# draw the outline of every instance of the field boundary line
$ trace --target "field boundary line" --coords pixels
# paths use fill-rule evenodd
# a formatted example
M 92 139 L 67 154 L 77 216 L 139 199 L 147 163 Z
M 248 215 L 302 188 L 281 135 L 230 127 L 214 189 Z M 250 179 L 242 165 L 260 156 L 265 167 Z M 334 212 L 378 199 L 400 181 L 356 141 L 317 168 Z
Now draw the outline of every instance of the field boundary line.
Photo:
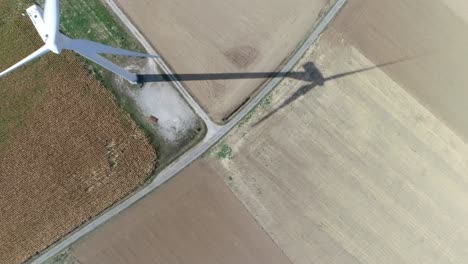
M 66 249 L 78 240 L 91 232 L 141 199 L 176 175 L 182 170 L 202 155 L 213 146 L 225 135 L 232 129 L 251 111 L 259 104 L 261 100 L 273 90 L 284 78 L 273 78 L 264 86 L 262 90 L 237 113 L 229 122 L 222 126 L 216 125 L 192 97 L 188 93 L 178 81 L 176 86 L 185 99 L 189 99 L 188 103 L 197 107 L 193 109 L 198 113 L 200 109 L 204 115 L 201 118 L 205 121 L 204 116 L 209 120 L 207 124 L 207 134 L 204 139 L 177 159 L 167 167 L 161 171 L 153 181 L 131 196 L 120 202 L 110 209 L 90 222 L 85 224 L 60 241 L 52 245 L 48 248 L 39 256 L 26 262 L 33 264 L 41 264 Z M 286 72 L 291 71 L 307 51 L 318 39 L 320 35 L 332 21 L 348 0 L 338 0 L 336 2 L 302 44 L 294 53 L 288 61 L 279 71 Z M 156 53 L 149 43 L 114 2 L 113 0 L 106 0 L 109 6 L 148 51 Z M 172 74 L 167 66 L 162 68 L 166 74 Z M 160 58 L 156 62 L 165 64 Z M 213 124 L 212 128 L 208 124 Z

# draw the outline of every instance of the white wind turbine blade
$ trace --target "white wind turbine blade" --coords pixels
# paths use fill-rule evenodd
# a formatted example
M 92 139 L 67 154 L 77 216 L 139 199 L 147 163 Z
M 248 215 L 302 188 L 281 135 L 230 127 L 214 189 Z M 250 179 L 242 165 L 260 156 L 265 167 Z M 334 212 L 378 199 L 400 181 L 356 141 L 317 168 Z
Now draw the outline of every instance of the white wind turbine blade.
M 77 51 L 94 53 L 103 54 L 117 55 L 124 56 L 141 57 L 145 57 L 154 58 L 160 56 L 146 54 L 108 46 L 103 44 L 87 40 L 81 39 L 69 39 L 66 41 L 64 41 L 64 48 L 67 49 Z
M 59 33 L 60 15 L 59 0 L 46 0 L 45 2 L 44 13 L 44 21 L 46 28 L 46 30 L 48 37 L 47 36 L 48 41 L 55 43 L 59 42 L 58 41 Z
M 19 62 L 12 66 L 6 70 L 0 73 L 0 77 L 1 77 L 18 68 L 35 59 L 49 52 L 49 49 L 45 46 L 42 47 L 30 55 Z
M 122 77 L 128 81 L 133 84 L 136 84 L 138 79 L 136 74 L 134 74 L 118 66 L 101 56 L 93 52 L 82 51 L 80 50 L 76 50 L 74 51 L 86 58 L 103 67 L 112 72 Z

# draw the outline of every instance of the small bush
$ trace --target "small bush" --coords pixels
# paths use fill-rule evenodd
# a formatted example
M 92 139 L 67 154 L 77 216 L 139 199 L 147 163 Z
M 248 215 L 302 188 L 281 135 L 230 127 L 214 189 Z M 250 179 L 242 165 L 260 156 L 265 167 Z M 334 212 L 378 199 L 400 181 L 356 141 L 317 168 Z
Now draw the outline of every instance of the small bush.
M 222 160 L 225 159 L 232 159 L 233 156 L 231 147 L 224 143 L 221 147 L 217 154 L 218 158 Z

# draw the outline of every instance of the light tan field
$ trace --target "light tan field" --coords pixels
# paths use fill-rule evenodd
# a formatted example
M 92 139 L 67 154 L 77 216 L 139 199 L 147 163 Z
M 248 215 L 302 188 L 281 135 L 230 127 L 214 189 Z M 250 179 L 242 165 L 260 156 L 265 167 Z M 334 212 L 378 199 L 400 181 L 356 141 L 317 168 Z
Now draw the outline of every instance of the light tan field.
M 426 263 L 465 263 L 468 258 L 468 191 L 468 147 L 463 141 L 400 86 L 379 69 L 372 69 L 326 82 L 305 94 L 260 124 L 253 126 L 265 113 L 274 109 L 307 83 L 287 80 L 275 90 L 269 110 L 263 110 L 269 106 L 263 102 L 250 121 L 231 133 L 224 143 L 233 148 L 233 158 L 220 161 L 207 157 L 212 167 L 225 175 L 225 180 L 259 223 L 294 263 Z M 325 77 L 362 69 L 373 65 L 332 26 L 301 63 L 314 62 Z M 403 61 L 392 67 L 404 67 L 410 61 Z
M 467 108 L 468 88 L 467 90 L 468 76 L 467 72 L 468 66 L 468 2 L 460 0 L 382 0 L 378 1 L 362 0 L 354 0 L 349 2 L 341 15 L 337 18 L 336 29 L 346 40 L 374 63 L 380 63 L 400 58 L 409 58 L 420 57 L 410 62 L 383 69 L 389 76 L 409 91 L 429 109 L 455 130 L 466 140 L 468 140 L 468 118 L 463 114 Z
M 70 253 L 72 258 L 82 264 L 97 263 L 101 264 L 110 263 L 114 264 L 123 263 L 168 263 L 172 264 L 183 263 L 221 263 L 225 264 L 252 263 L 291 263 L 283 253 L 257 224 L 254 219 L 247 211 L 223 182 L 222 178 L 201 162 L 196 162 L 168 183 L 91 234 L 73 247 Z
M 271 0 L 232 0 L 228 1 L 208 0 L 203 1 L 181 0 L 158 0 L 154 1 L 136 0 L 132 1 L 116 0 L 119 4 L 171 66 L 175 73 L 209 74 L 213 73 L 274 72 L 313 28 L 323 10 L 328 9 L 329 0 L 293 0 L 289 1 Z M 190 92 L 201 104 L 215 121 L 221 122 L 246 101 L 265 79 L 210 80 L 184 82 Z

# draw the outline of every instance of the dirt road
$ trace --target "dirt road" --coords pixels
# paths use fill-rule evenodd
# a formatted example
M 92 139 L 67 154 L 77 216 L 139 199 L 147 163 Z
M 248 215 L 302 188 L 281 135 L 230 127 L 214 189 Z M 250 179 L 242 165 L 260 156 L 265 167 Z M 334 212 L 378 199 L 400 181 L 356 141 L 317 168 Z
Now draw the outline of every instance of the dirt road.
M 468 256 L 468 224 L 467 195 L 468 146 L 455 134 L 400 86 L 379 69 L 368 69 L 374 65 L 332 28 L 325 34 L 312 52 L 301 62 L 296 71 L 303 70 L 302 65 L 314 64 L 321 73 L 310 73 L 317 81 L 322 74 L 323 86 L 289 80 L 280 85 L 267 103 L 262 103 L 250 121 L 232 133 L 224 143 L 232 149 L 233 158 L 219 162 L 217 158 L 210 158 L 210 165 L 225 175 L 226 182 L 264 228 L 294 263 L 463 263 Z M 281 106 L 285 106 L 263 122 L 255 125 L 264 115 Z M 339 77 L 343 73 L 349 73 L 367 68 L 368 70 Z M 407 61 L 393 67 L 404 67 Z M 330 76 L 338 77 L 327 81 Z
M 156 192 L 149 195 L 143 200 L 118 216 L 73 247 L 71 253 L 81 264 L 101 263 L 234 263 L 290 263 L 282 252 L 256 223 L 254 219 L 224 184 L 221 177 L 201 162 L 196 162 Z
M 210 80 L 210 73 L 267 72 L 275 71 L 278 67 L 312 29 L 324 7 L 328 4 L 329 0 L 257 1 L 223 1 L 209 0 L 201 2 L 186 0 L 165 0 L 149 1 L 139 0 L 133 1 L 117 0 L 120 5 L 152 43 L 170 65 L 175 73 L 181 74 L 186 73 L 201 74 L 201 81 L 184 82 L 190 93 L 196 98 L 215 121 L 220 122 L 238 108 L 266 78 L 254 79 Z
M 468 2 L 464 1 L 443 0 L 439 1 L 431 0 L 384 0 L 378 1 L 357 0 L 350 1 L 337 20 L 334 27 L 338 33 L 365 56 L 376 64 L 399 59 L 414 59 L 409 62 L 384 69 L 389 76 L 413 94 L 421 102 L 460 134 L 464 139 L 468 141 L 468 120 L 465 116 L 468 93 L 466 86 L 468 79 L 466 72 L 468 68 Z

